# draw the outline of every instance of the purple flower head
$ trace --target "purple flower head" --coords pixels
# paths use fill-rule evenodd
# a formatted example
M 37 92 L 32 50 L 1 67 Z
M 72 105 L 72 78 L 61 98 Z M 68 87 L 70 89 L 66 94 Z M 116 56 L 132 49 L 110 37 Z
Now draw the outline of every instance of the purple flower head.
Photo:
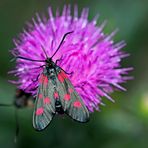
M 68 32 L 73 31 L 73 33 L 67 35 L 64 41 L 59 50 L 53 58 L 54 62 L 62 57 L 61 61 L 56 64 L 69 73 L 72 72 L 74 73 L 68 76 L 78 93 L 79 93 L 88 109 L 92 112 L 96 109 L 99 109 L 99 106 L 102 102 L 101 98 L 104 96 L 109 99 L 113 101 L 109 94 L 114 91 L 115 88 L 122 90 L 125 90 L 120 84 L 131 78 L 126 76 L 132 68 L 121 68 L 120 62 L 122 58 L 126 57 L 129 55 L 120 50 L 125 46 L 124 40 L 115 44 L 112 38 L 114 36 L 115 32 L 114 32 L 109 35 L 104 34 L 103 29 L 106 23 L 102 23 L 100 26 L 96 26 L 97 18 L 96 16 L 92 21 L 88 21 L 88 9 L 83 9 L 79 17 L 77 7 L 74 8 L 74 14 L 72 17 L 70 6 L 65 6 L 61 15 L 57 9 L 55 17 L 50 7 L 48 10 L 49 18 L 44 17 L 41 19 L 38 14 L 36 20 L 32 18 L 33 22 L 28 24 L 28 29 L 23 31 L 24 32 L 20 34 L 19 39 L 15 39 L 14 42 L 16 47 L 12 50 L 12 54 L 16 57 L 20 56 L 23 57 L 36 60 L 45 60 L 46 58 L 43 48 L 44 48 L 48 56 L 51 57 L 59 45 L 61 41 L 64 34 Z M 35 62 L 17 58 L 16 63 L 16 69 L 11 72 L 19 79 L 13 83 L 18 85 L 19 89 L 22 89 L 29 93 L 31 93 L 34 95 L 37 93 L 38 81 L 35 81 L 40 73 L 42 73 L 44 67 L 39 67 L 45 64 L 41 62 Z

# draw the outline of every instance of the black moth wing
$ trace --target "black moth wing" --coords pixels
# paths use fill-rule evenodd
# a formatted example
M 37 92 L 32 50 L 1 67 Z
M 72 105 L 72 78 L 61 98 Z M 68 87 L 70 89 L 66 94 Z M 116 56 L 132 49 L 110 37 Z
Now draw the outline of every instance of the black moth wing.
M 60 98 L 59 96 L 64 112 L 67 114 L 73 119 L 79 122 L 87 122 L 89 119 L 89 112 L 87 108 L 82 100 L 80 96 L 76 91 L 74 87 L 64 71 L 62 69 L 58 68 L 58 73 L 57 75 L 58 79 L 57 88 Z
M 42 73 L 39 79 L 39 84 L 37 96 L 36 98 L 34 111 L 33 116 L 33 126 L 36 130 L 40 131 L 44 129 L 48 126 L 52 119 L 55 114 L 55 99 L 53 98 L 54 90 L 54 86 L 51 79 L 49 78 L 48 78 L 47 74 L 43 73 Z

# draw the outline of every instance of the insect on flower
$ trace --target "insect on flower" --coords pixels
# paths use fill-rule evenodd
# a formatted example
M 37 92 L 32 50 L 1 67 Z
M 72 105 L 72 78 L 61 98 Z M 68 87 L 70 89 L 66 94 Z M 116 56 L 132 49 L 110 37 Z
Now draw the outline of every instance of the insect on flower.
M 35 103 L 34 111 L 33 116 L 33 127 L 37 130 L 39 131 L 45 129 L 49 124 L 52 120 L 55 114 L 64 114 L 64 113 L 68 115 L 73 119 L 79 122 L 87 122 L 89 119 L 89 112 L 87 108 L 79 95 L 76 91 L 70 80 L 69 80 L 67 75 L 68 73 L 64 71 L 61 67 L 57 66 L 57 62 L 61 59 L 57 59 L 55 63 L 54 63 L 52 59 L 58 51 L 67 35 L 73 33 L 73 31 L 71 32 L 67 32 L 63 37 L 58 47 L 55 51 L 53 55 L 49 58 L 44 48 L 42 48 L 46 57 L 46 60 L 36 60 L 18 56 L 19 57 L 15 57 L 18 58 L 35 62 L 43 62 L 46 64 L 39 67 L 44 67 L 42 72 L 39 76 L 39 83 L 37 95 Z
M 26 28 L 20 33 L 19 37 L 14 39 L 15 46 L 11 52 L 16 59 L 16 65 L 14 69 L 9 72 L 10 73 L 17 77 L 17 80 L 11 82 L 17 85 L 18 88 L 37 96 L 36 104 L 34 114 L 34 126 L 39 130 L 44 129 L 50 122 L 56 112 L 64 112 L 68 114 L 74 113 L 73 116 L 76 116 L 75 110 L 70 110 L 71 105 L 70 105 L 73 100 L 73 92 L 77 92 L 81 98 L 79 102 L 74 103 L 72 107 L 85 105 L 87 112 L 93 112 L 96 110 L 100 110 L 100 106 L 105 103 L 103 97 L 114 102 L 114 100 L 110 95 L 116 90 L 126 91 L 122 84 L 133 78 L 127 74 L 134 68 L 130 67 L 122 67 L 121 61 L 130 55 L 122 50 L 126 45 L 125 41 L 122 40 L 117 42 L 113 39 L 117 32 L 113 31 L 110 33 L 105 33 L 104 29 L 106 25 L 106 21 L 104 21 L 98 25 L 98 18 L 96 15 L 92 20 L 88 20 L 89 8 L 84 8 L 79 15 L 78 6 L 74 6 L 73 13 L 71 10 L 71 5 L 65 5 L 61 14 L 58 8 L 54 16 L 51 6 L 48 9 L 48 15 L 43 17 L 38 14 L 33 18 L 31 22 L 28 22 Z M 66 32 L 66 41 L 61 39 Z M 70 76 L 64 71 L 73 72 Z M 46 120 L 44 114 L 49 115 Z M 68 103 L 70 106 L 65 105 L 64 103 Z M 70 31 L 74 31 L 71 35 Z M 59 63 L 57 59 L 61 59 Z M 62 106 L 64 111 L 61 110 Z M 52 98 L 57 98 L 56 100 Z
M 14 100 L 12 104 L 4 104 L 0 103 L 0 106 L 3 107 L 13 107 L 14 105 L 15 109 L 15 113 L 16 127 L 15 139 L 13 140 L 16 142 L 19 132 L 19 128 L 18 113 L 18 109 L 20 109 L 26 107 L 33 107 L 35 99 L 30 93 L 27 93 L 20 89 L 17 89 L 15 93 Z

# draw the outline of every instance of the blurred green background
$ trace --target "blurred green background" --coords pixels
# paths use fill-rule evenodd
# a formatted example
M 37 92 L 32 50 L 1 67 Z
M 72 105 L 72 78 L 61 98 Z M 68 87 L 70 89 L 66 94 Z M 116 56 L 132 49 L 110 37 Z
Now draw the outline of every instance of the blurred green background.
M 123 66 L 134 66 L 134 71 L 129 75 L 133 75 L 135 79 L 123 85 L 128 89 L 126 92 L 116 92 L 111 95 L 115 99 L 116 103 L 112 103 L 103 97 L 103 99 L 106 106 L 101 108 L 101 112 L 92 113 L 90 122 L 86 124 L 80 124 L 72 121 L 68 118 L 64 118 L 64 119 L 56 117 L 49 127 L 44 132 L 36 132 L 32 127 L 32 109 L 23 109 L 19 110 L 20 132 L 18 139 L 18 143 L 14 144 L 15 127 L 14 108 L 0 107 L 0 148 L 42 148 L 78 148 L 83 147 L 88 148 L 92 147 L 97 148 L 148 148 L 148 65 L 147 67 L 148 59 L 148 0 L 85 0 L 16 0 L 0 0 L 0 103 L 12 103 L 15 87 L 7 82 L 10 77 L 6 72 L 14 67 L 14 63 L 10 61 L 11 57 L 9 52 L 14 46 L 12 40 L 15 37 L 21 32 L 27 21 L 31 20 L 32 16 L 35 16 L 35 12 L 46 13 L 49 5 L 55 9 L 58 5 L 62 10 L 64 3 L 70 3 L 71 5 L 78 4 L 80 10 L 84 7 L 89 7 L 90 9 L 89 19 L 92 19 L 97 13 L 101 14 L 98 23 L 106 19 L 108 20 L 108 24 L 105 29 L 105 32 L 109 33 L 116 28 L 120 29 L 114 40 L 118 41 L 124 39 L 127 43 L 125 50 L 132 55 L 122 62 Z

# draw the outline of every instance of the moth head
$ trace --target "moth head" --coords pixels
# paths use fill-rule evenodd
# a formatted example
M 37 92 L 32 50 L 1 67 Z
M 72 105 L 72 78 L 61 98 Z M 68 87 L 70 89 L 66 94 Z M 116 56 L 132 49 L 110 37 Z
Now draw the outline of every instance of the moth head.
M 54 63 L 52 60 L 52 58 L 48 58 L 44 61 L 46 62 L 46 67 L 51 68 L 53 68 L 55 64 Z

